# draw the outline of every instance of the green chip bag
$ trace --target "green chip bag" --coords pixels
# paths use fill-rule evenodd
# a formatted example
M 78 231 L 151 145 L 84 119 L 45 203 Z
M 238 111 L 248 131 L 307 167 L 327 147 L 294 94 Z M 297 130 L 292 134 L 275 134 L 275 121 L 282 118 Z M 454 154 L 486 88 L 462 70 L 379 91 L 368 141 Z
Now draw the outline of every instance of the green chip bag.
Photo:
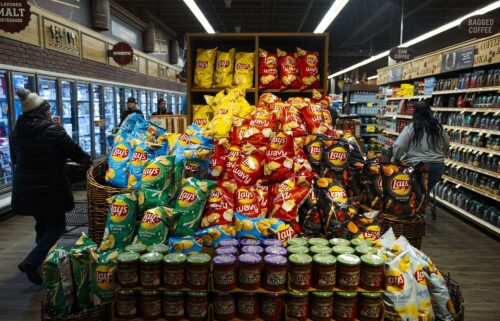
M 148 161 L 145 166 L 143 171 L 142 176 L 141 188 L 146 189 L 150 189 L 154 190 L 161 191 L 169 189 L 171 182 L 172 174 L 174 166 L 174 162 L 175 156 L 159 156 L 153 159 Z
M 92 268 L 92 264 L 87 250 L 91 250 L 95 251 L 97 247 L 96 243 L 91 240 L 83 231 L 79 239 L 78 239 L 70 250 L 70 256 L 72 269 L 73 281 L 75 286 L 76 297 L 78 305 L 82 310 L 87 310 L 93 307 L 91 294 L 90 277 Z
M 207 198 L 210 192 L 215 186 L 217 183 L 213 181 L 196 179 L 197 178 L 190 178 L 186 179 L 181 188 L 176 202 L 174 206 L 174 217 L 179 219 L 178 220 L 176 227 L 174 231 L 174 236 L 180 237 L 187 236 L 193 236 L 194 232 L 198 230 Z
M 111 302 L 115 297 L 115 284 L 114 280 L 117 263 L 117 258 L 120 252 L 117 250 L 110 250 L 102 253 L 98 253 L 92 250 L 89 250 L 89 254 L 92 261 L 92 273 L 91 277 L 92 285 L 92 300 L 95 305 L 99 305 Z
M 58 316 L 66 316 L 71 313 L 73 301 L 73 285 L 72 281 L 70 257 L 68 252 L 63 247 L 56 243 L 49 252 L 43 264 L 43 275 L 44 283 L 47 295 L 47 299 L 54 308 L 55 314 Z
M 162 244 L 166 243 L 168 234 L 168 228 L 173 225 L 173 220 L 172 209 L 159 206 L 145 211 L 136 237 L 133 243 L 141 243 L 149 246 L 155 244 Z
M 169 191 L 165 190 L 166 191 L 161 191 L 150 189 L 142 189 L 138 191 L 138 199 L 139 211 L 143 212 L 151 208 L 160 206 L 164 206 L 168 204 L 170 199 L 169 195 Z
M 127 194 L 121 194 L 113 196 L 108 200 L 110 204 L 108 211 L 108 215 L 102 243 L 99 248 L 99 251 L 104 251 L 116 248 L 122 248 L 131 243 L 135 230 L 135 224 L 137 209 L 137 199 L 134 192 Z
M 178 197 L 178 193 L 180 192 L 180 186 L 181 186 L 184 175 L 184 162 L 179 162 L 175 164 L 172 177 L 172 180 L 169 192 L 169 197 L 170 199 L 169 206 L 172 207 L 174 206 L 176 201 Z

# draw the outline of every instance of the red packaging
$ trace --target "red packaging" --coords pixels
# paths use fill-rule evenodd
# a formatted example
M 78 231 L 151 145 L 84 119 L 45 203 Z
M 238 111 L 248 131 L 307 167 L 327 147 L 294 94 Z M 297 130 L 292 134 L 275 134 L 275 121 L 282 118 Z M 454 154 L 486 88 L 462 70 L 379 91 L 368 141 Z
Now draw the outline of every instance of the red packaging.
M 314 176 L 314 175 L 311 164 L 308 160 L 307 156 L 302 148 L 299 148 L 296 144 L 295 146 L 294 171 L 295 175 L 302 176 Z
M 307 131 L 299 109 L 290 105 L 282 111 L 280 119 L 280 130 L 287 132 L 291 132 L 293 136 L 299 136 L 307 134 Z
M 276 114 L 269 110 L 264 108 L 259 108 L 256 112 L 254 118 L 250 120 L 248 129 L 244 135 L 244 137 L 249 143 L 261 145 L 268 145 L 270 137 L 276 127 L 277 123 L 277 119 Z
M 269 105 L 269 110 L 273 112 L 276 115 L 277 119 L 281 119 L 283 112 L 289 107 L 288 103 L 284 102 L 280 100 L 278 100 L 270 104 Z
M 297 56 L 296 52 L 288 53 L 279 49 L 277 49 L 278 54 L 279 68 L 280 79 L 282 84 L 281 89 L 299 89 L 303 86 L 298 75 Z
M 241 187 L 237 189 L 235 194 L 236 202 L 235 211 L 250 218 L 265 217 L 265 214 L 261 213 L 261 210 L 258 197 L 259 196 L 254 187 L 250 186 L 251 187 Z
M 275 95 L 271 93 L 263 93 L 259 98 L 258 105 L 257 103 L 257 108 L 268 108 L 269 104 L 270 104 L 275 101 L 279 100 L 279 98 Z
M 297 47 L 298 65 L 299 69 L 300 79 L 302 83 L 302 89 L 315 88 L 320 88 L 319 63 L 319 55 L 317 51 L 307 51 Z
M 224 176 L 226 165 L 228 158 L 228 150 L 224 146 L 220 145 L 216 145 L 212 156 L 210 160 L 209 169 L 209 179 L 215 180 L 220 179 Z
M 245 186 L 254 185 L 262 174 L 264 166 L 264 162 L 266 157 L 263 152 L 255 148 L 255 146 L 247 144 L 242 147 L 242 151 L 232 171 L 233 178 L 238 186 Z
M 310 103 L 310 99 L 306 97 L 292 97 L 287 100 L 287 103 L 293 107 L 298 108 L 296 109 L 301 110 L 305 107 Z
M 219 181 L 208 197 L 205 208 L 204 215 L 201 222 L 201 227 L 204 228 L 216 225 L 221 225 L 232 224 L 234 217 L 234 207 L 235 209 L 234 195 L 236 188 L 236 184 L 231 181 Z
M 259 89 L 281 89 L 281 82 L 278 76 L 278 59 L 276 53 L 271 53 L 265 50 L 259 48 Z
M 266 151 L 266 163 L 264 167 L 264 173 L 270 182 L 280 182 L 294 175 L 294 165 L 293 161 L 294 151 L 294 144 L 293 137 L 283 132 L 278 133 L 273 135 L 271 142 Z
M 232 179 L 233 177 L 233 170 L 237 163 L 239 159 L 241 152 L 241 147 L 242 146 L 233 144 L 228 150 L 227 159 L 225 167 L 225 172 L 224 179 Z
M 301 178 L 295 176 L 284 181 L 283 183 L 274 185 L 271 190 L 270 199 L 271 203 L 270 210 L 271 208 L 270 217 L 280 219 L 286 222 L 296 222 L 297 214 L 298 209 L 305 199 L 310 191 L 310 187 L 303 186 L 299 185 Z M 303 185 L 308 185 L 305 180 Z
M 259 203 L 260 209 L 260 216 L 263 217 L 267 217 L 268 210 L 269 208 L 269 186 L 264 184 L 262 179 L 260 179 L 256 182 L 255 187 L 255 192 L 256 190 L 258 196 L 257 198 Z
M 304 118 L 307 130 L 311 134 L 324 134 L 328 128 L 324 124 L 323 109 L 319 103 L 311 103 L 302 109 L 302 114 Z

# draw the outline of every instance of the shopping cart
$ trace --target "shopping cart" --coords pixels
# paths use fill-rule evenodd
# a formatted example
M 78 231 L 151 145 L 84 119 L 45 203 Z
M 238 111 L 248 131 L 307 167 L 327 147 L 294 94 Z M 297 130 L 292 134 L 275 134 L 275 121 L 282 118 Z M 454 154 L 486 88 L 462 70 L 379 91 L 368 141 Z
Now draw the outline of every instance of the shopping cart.
M 67 173 L 70 184 L 71 191 L 73 192 L 75 196 L 82 196 L 76 199 L 74 209 L 66 213 L 66 233 L 70 232 L 78 228 L 88 226 L 88 222 L 87 201 L 85 195 L 84 196 L 87 187 L 86 178 L 86 167 L 82 165 L 72 162 L 67 163 Z

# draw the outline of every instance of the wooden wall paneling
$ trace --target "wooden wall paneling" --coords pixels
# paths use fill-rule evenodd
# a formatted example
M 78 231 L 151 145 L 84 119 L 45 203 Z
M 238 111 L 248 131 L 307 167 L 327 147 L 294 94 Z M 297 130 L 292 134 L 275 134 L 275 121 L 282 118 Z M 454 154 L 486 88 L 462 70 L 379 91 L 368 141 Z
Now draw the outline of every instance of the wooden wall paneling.
M 40 30 L 40 15 L 35 13 L 31 13 L 31 19 L 28 26 L 25 29 L 18 33 L 10 33 L 0 30 L 0 37 L 3 37 L 27 43 L 33 45 L 41 47 L 42 43 L 42 36 Z
M 107 53 L 107 43 L 104 41 L 91 36 L 84 33 L 82 33 L 82 58 L 86 59 L 101 63 L 107 64 L 108 60 Z
M 82 44 L 81 37 L 81 33 L 76 29 L 60 23 L 45 17 L 43 17 L 42 30 L 44 41 L 43 40 L 45 49 L 52 50 L 75 56 L 81 56 Z M 67 33 L 69 33 L 71 39 L 68 41 L 66 38 Z
M 139 68 L 139 72 L 143 74 L 148 74 L 147 59 L 139 55 L 138 56 Z
M 148 75 L 154 77 L 158 77 L 159 73 L 159 68 L 158 63 L 148 60 Z
M 475 46 L 474 67 L 492 64 L 500 63 L 500 33 L 495 36 L 482 41 L 476 42 Z

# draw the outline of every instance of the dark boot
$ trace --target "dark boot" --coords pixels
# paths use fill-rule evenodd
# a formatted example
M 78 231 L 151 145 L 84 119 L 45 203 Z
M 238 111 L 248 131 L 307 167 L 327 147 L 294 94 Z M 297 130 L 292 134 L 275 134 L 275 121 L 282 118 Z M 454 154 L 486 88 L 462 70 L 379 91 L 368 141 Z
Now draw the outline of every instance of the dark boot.
M 38 270 L 38 267 L 31 264 L 25 261 L 22 262 L 22 263 L 18 265 L 18 269 L 22 272 L 26 274 L 28 279 L 33 283 L 38 285 L 42 285 L 43 279 Z

